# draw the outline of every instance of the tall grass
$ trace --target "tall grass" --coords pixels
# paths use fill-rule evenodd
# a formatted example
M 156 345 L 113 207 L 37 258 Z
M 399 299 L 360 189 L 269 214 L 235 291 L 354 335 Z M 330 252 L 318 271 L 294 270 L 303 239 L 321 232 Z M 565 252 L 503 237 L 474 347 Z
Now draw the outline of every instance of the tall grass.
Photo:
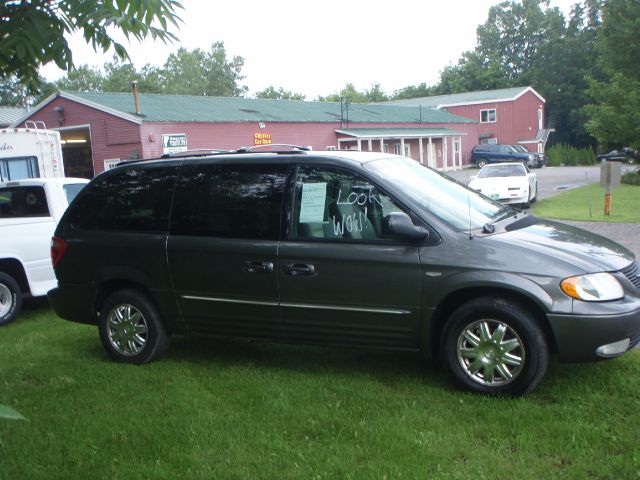
M 549 165 L 554 166 L 558 166 L 563 165 L 567 166 L 586 165 L 592 165 L 597 162 L 596 155 L 591 147 L 579 148 L 572 147 L 564 144 L 556 144 L 548 149 L 547 154 L 549 161 Z

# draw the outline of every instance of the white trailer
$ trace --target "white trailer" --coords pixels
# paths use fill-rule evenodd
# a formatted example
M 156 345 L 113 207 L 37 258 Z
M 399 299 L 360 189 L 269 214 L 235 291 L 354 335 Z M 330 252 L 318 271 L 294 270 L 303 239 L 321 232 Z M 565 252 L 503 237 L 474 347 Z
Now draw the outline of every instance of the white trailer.
M 60 133 L 53 130 L 47 130 L 44 122 L 27 122 L 27 128 L 6 128 L 0 130 L 0 181 L 20 180 L 29 178 L 52 177 L 64 177 L 64 169 Z

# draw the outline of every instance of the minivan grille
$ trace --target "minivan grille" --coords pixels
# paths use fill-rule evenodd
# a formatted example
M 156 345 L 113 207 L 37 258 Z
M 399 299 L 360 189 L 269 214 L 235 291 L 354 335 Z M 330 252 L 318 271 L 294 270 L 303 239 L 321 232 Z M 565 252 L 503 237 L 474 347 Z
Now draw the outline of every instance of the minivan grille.
M 628 266 L 621 270 L 621 272 L 636 288 L 640 290 L 640 277 L 639 272 L 640 268 L 637 259 Z

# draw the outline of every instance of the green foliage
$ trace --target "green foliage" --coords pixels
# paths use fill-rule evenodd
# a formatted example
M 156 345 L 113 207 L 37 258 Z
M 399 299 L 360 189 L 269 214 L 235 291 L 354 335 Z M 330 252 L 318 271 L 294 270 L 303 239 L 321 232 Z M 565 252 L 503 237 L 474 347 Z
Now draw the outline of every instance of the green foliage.
M 635 185 L 640 186 L 640 169 L 637 169 L 633 172 L 629 172 L 623 175 L 621 181 L 622 183 L 631 185 Z
M 238 84 L 245 78 L 241 73 L 244 62 L 243 57 L 237 56 L 227 59 L 226 49 L 223 42 L 214 42 L 208 52 L 201 49 L 195 49 L 191 51 L 181 48 L 175 53 L 170 54 L 163 68 L 163 93 L 174 94 L 202 95 L 215 96 L 240 96 L 246 93 L 249 88 Z
M 131 92 L 132 81 L 137 81 L 139 90 L 144 93 L 154 93 L 219 96 L 236 96 L 244 94 L 248 88 L 239 84 L 245 77 L 240 74 L 245 60 L 237 55 L 228 60 L 223 42 L 214 42 L 209 52 L 197 49 L 191 51 L 181 48 L 175 53 L 169 56 L 162 68 L 147 64 L 138 70 L 132 63 L 122 63 L 117 56 L 111 61 L 105 63 L 103 69 L 86 65 L 82 65 L 73 69 L 62 79 L 44 86 L 38 99 L 41 100 L 58 90 L 93 92 L 97 91 L 116 92 Z
M 395 93 L 395 99 L 532 85 L 547 100 L 546 107 L 547 126 L 556 128 L 552 140 L 580 146 L 593 145 L 593 139 L 585 130 L 586 115 L 582 107 L 590 101 L 587 91 L 587 76 L 600 77 L 594 45 L 600 21 L 601 0 L 584 0 L 574 6 L 570 16 L 566 20 L 557 8 L 550 8 L 547 0 L 524 0 L 520 1 L 505 1 L 490 8 L 486 21 L 477 28 L 478 45 L 474 50 L 463 53 L 457 63 L 445 67 L 441 74 L 439 83 L 431 88 L 423 84 L 416 87 L 407 87 Z
M 363 92 L 359 92 L 352 83 L 347 83 L 343 89 L 325 97 L 318 97 L 317 101 L 339 102 L 344 98 L 348 100 L 351 103 L 369 103 L 386 101 L 390 98 L 381 88 L 380 84 L 376 82 L 372 84 L 371 88 Z
M 305 100 L 306 96 L 300 93 L 294 93 L 290 91 L 286 90 L 285 91 L 282 87 L 276 88 L 272 85 L 265 89 L 256 93 L 256 98 L 267 99 L 299 100 Z
M 392 99 L 397 100 L 402 99 L 406 99 L 424 97 L 436 95 L 439 93 L 435 86 L 427 86 L 425 82 L 415 86 L 408 86 L 394 92 Z
M 636 0 L 609 0 L 604 4 L 602 25 L 598 33 L 597 48 L 599 55 L 599 62 L 606 75 L 604 79 L 590 78 L 589 94 L 593 97 L 594 103 L 586 107 L 585 111 L 590 118 L 586 126 L 588 131 L 607 149 L 629 146 L 633 148 L 640 148 L 640 61 L 640 3 Z
M 29 102 L 30 97 L 25 86 L 14 76 L 6 78 L 0 78 L 0 106 L 27 106 Z
M 183 7 L 178 0 L 68 0 L 64 1 L 32 0 L 28 1 L 3 1 L 0 13 L 0 78 L 15 77 L 32 92 L 38 91 L 41 84 L 37 69 L 42 65 L 53 62 L 60 68 L 71 72 L 74 66 L 72 54 L 65 36 L 78 32 L 82 33 L 84 40 L 96 50 L 108 51 L 111 47 L 120 59 L 129 59 L 126 48 L 114 39 L 113 32 L 120 31 L 129 39 L 143 40 L 149 37 L 167 42 L 177 38 L 167 30 L 172 25 L 177 28 L 180 19 L 175 11 Z
M 25 418 L 18 412 L 13 409 L 2 404 L 0 404 L 0 418 L 4 419 L 15 420 L 25 420 Z
M 549 165 L 554 166 L 558 166 L 563 165 L 567 166 L 586 165 L 593 165 L 598 161 L 592 147 L 578 148 L 562 144 L 555 144 L 547 150 L 547 154 L 549 161 Z

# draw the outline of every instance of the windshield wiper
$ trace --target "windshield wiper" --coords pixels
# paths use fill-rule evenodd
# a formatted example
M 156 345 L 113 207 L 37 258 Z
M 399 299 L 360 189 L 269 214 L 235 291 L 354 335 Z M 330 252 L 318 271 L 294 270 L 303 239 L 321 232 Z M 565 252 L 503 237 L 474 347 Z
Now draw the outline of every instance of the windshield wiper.
M 508 206 L 504 206 L 502 209 L 497 212 L 497 214 L 504 212 L 500 215 L 497 215 L 497 217 L 489 222 L 485 223 L 483 226 L 483 233 L 495 233 L 495 224 L 500 221 L 512 216 L 512 215 L 516 215 L 520 212 L 517 212 Z

